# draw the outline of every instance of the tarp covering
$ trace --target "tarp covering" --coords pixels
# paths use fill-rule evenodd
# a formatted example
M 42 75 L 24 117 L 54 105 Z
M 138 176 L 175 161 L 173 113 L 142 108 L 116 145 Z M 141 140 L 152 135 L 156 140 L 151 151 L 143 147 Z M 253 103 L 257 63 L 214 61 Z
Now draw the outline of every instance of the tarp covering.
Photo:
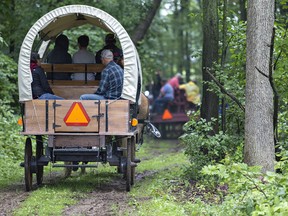
M 120 23 L 113 17 L 107 13 L 99 9 L 90 6 L 82 5 L 69 5 L 67 6 L 61 7 L 51 11 L 40 18 L 30 29 L 26 35 L 21 47 L 18 63 L 18 76 L 19 98 L 19 102 L 32 100 L 32 91 L 31 89 L 32 77 L 30 69 L 30 55 L 35 38 L 39 35 L 43 41 L 49 40 L 53 38 L 63 31 L 75 27 L 89 23 L 89 24 L 97 26 L 107 31 L 112 32 L 117 35 L 123 51 L 124 59 L 124 76 L 122 98 L 130 100 L 135 103 L 138 85 L 138 77 L 140 81 L 142 85 L 142 76 L 140 60 L 136 49 L 131 39 L 126 31 Z

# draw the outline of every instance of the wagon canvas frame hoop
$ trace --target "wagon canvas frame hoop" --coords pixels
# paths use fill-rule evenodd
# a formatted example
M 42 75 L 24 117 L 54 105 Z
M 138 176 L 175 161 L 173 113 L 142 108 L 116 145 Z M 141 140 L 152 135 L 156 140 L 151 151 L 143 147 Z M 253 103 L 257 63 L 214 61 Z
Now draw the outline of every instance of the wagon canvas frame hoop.
M 121 98 L 129 100 L 135 103 L 138 98 L 137 96 L 141 90 L 138 85 L 140 83 L 142 87 L 142 76 L 141 65 L 137 51 L 134 44 L 123 26 L 113 17 L 100 9 L 84 5 L 67 5 L 69 6 L 64 6 L 51 11 L 41 17 L 30 29 L 26 35 L 21 46 L 18 63 L 18 77 L 19 101 L 22 102 L 32 100 L 32 88 L 31 90 L 32 77 L 30 69 L 30 55 L 34 41 L 38 34 L 43 41 L 43 45 L 40 49 L 40 51 L 46 48 L 48 40 L 54 38 L 64 30 L 79 26 L 87 23 L 90 24 L 95 25 L 103 29 L 116 35 L 120 42 L 124 57 L 124 73 L 123 88 Z M 82 18 L 74 20 L 74 23 L 70 24 L 65 19 L 65 17 L 76 15 L 77 18 L 80 14 Z M 55 27 L 55 30 L 51 30 Z

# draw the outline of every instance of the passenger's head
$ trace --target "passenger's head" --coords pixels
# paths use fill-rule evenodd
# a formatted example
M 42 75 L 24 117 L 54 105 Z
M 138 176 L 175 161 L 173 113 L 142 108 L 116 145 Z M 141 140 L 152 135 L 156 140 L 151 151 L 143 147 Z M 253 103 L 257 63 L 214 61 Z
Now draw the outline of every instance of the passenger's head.
M 123 70 L 124 68 L 124 59 L 123 52 L 119 57 L 117 61 L 117 63 Z
M 107 45 L 110 44 L 115 44 L 116 42 L 115 35 L 111 33 L 109 34 L 107 34 L 105 38 L 105 42 Z
M 78 44 L 82 47 L 87 47 L 89 43 L 89 37 L 86 35 L 80 35 L 82 36 L 78 37 Z
M 56 47 L 61 48 L 67 51 L 68 51 L 69 43 L 68 37 L 65 35 L 61 34 L 56 38 L 55 43 L 55 49 Z
M 167 83 L 168 79 L 166 78 L 162 78 L 161 81 L 161 85 L 163 86 Z
M 113 54 L 110 50 L 106 49 L 102 51 L 101 54 L 101 60 L 104 65 L 106 65 L 110 62 L 113 61 Z
M 36 52 L 32 52 L 30 58 L 30 62 L 33 63 L 38 63 L 38 62 L 40 59 L 40 57 L 38 53 Z

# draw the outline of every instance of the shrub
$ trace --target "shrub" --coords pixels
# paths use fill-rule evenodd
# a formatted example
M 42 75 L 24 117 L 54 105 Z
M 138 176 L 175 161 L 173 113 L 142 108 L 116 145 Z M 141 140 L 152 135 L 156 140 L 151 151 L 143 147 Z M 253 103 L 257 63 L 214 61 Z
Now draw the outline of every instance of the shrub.
M 206 176 L 205 181 L 206 186 L 212 187 L 211 185 L 215 186 L 219 193 L 221 193 L 224 197 L 223 202 L 219 205 L 211 205 L 207 210 L 209 214 L 217 213 L 217 215 L 286 215 L 288 212 L 288 200 L 287 202 L 288 195 L 287 190 L 288 186 L 287 177 L 288 177 L 287 172 L 280 173 L 268 172 L 264 175 L 261 171 L 261 167 L 250 167 L 243 163 L 233 163 L 229 160 L 223 160 L 224 164 L 210 165 L 203 168 L 201 172 L 202 175 Z M 281 168 L 282 172 L 284 167 L 287 171 L 287 157 L 282 158 L 282 162 L 277 164 L 275 168 Z M 284 155 L 288 155 L 288 152 L 285 152 Z M 285 160 L 285 166 L 283 164 Z
M 206 165 L 211 165 L 222 160 L 228 155 L 240 161 L 242 160 L 242 151 L 243 141 L 240 137 L 232 135 L 225 134 L 221 131 L 213 136 L 208 135 L 208 132 L 212 130 L 212 125 L 217 120 L 213 119 L 210 123 L 203 119 L 196 120 L 193 116 L 190 121 L 185 124 L 184 127 L 185 134 L 180 137 L 181 141 L 185 144 L 185 153 L 188 157 L 191 163 L 191 165 L 188 171 L 191 178 L 196 179 L 199 177 L 199 173 L 202 168 Z

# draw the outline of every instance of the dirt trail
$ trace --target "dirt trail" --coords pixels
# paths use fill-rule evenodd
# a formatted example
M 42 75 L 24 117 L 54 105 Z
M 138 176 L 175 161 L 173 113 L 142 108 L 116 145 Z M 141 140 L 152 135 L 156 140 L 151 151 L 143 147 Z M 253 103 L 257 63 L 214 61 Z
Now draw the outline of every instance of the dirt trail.
M 102 183 L 96 186 L 95 189 L 84 198 L 80 199 L 75 205 L 67 207 L 63 212 L 62 215 L 68 216 L 73 215 L 97 215 L 101 216 L 120 215 L 124 215 L 124 213 L 127 213 L 127 209 L 132 211 L 133 205 L 132 207 L 128 205 L 128 197 L 129 195 L 126 191 L 125 180 L 117 175 L 110 181 L 106 184 Z M 18 208 L 20 204 L 28 198 L 30 193 L 24 191 L 24 181 L 9 186 L 9 187 L 0 190 L 0 216 L 10 216 L 14 210 Z M 58 172 L 52 172 L 44 177 L 44 184 L 55 182 L 61 178 L 63 178 L 64 173 Z M 156 174 L 154 170 L 141 173 L 136 173 L 136 182 L 147 177 L 152 176 Z M 167 144 L 170 145 L 174 142 L 173 146 L 175 146 L 167 151 L 171 152 L 176 152 L 181 149 L 175 142 L 177 143 L 177 141 L 172 141 L 167 141 Z M 162 152 L 155 149 L 158 156 Z M 34 184 L 34 190 L 36 187 Z
M 1 193 L 0 200 L 0 215 L 2 216 L 7 215 L 11 215 L 13 210 L 17 208 L 29 195 L 29 193 L 24 192 L 24 188 L 23 184 L 19 184 L 17 185 L 12 185 L 5 189 L 0 190 L 0 195 Z

